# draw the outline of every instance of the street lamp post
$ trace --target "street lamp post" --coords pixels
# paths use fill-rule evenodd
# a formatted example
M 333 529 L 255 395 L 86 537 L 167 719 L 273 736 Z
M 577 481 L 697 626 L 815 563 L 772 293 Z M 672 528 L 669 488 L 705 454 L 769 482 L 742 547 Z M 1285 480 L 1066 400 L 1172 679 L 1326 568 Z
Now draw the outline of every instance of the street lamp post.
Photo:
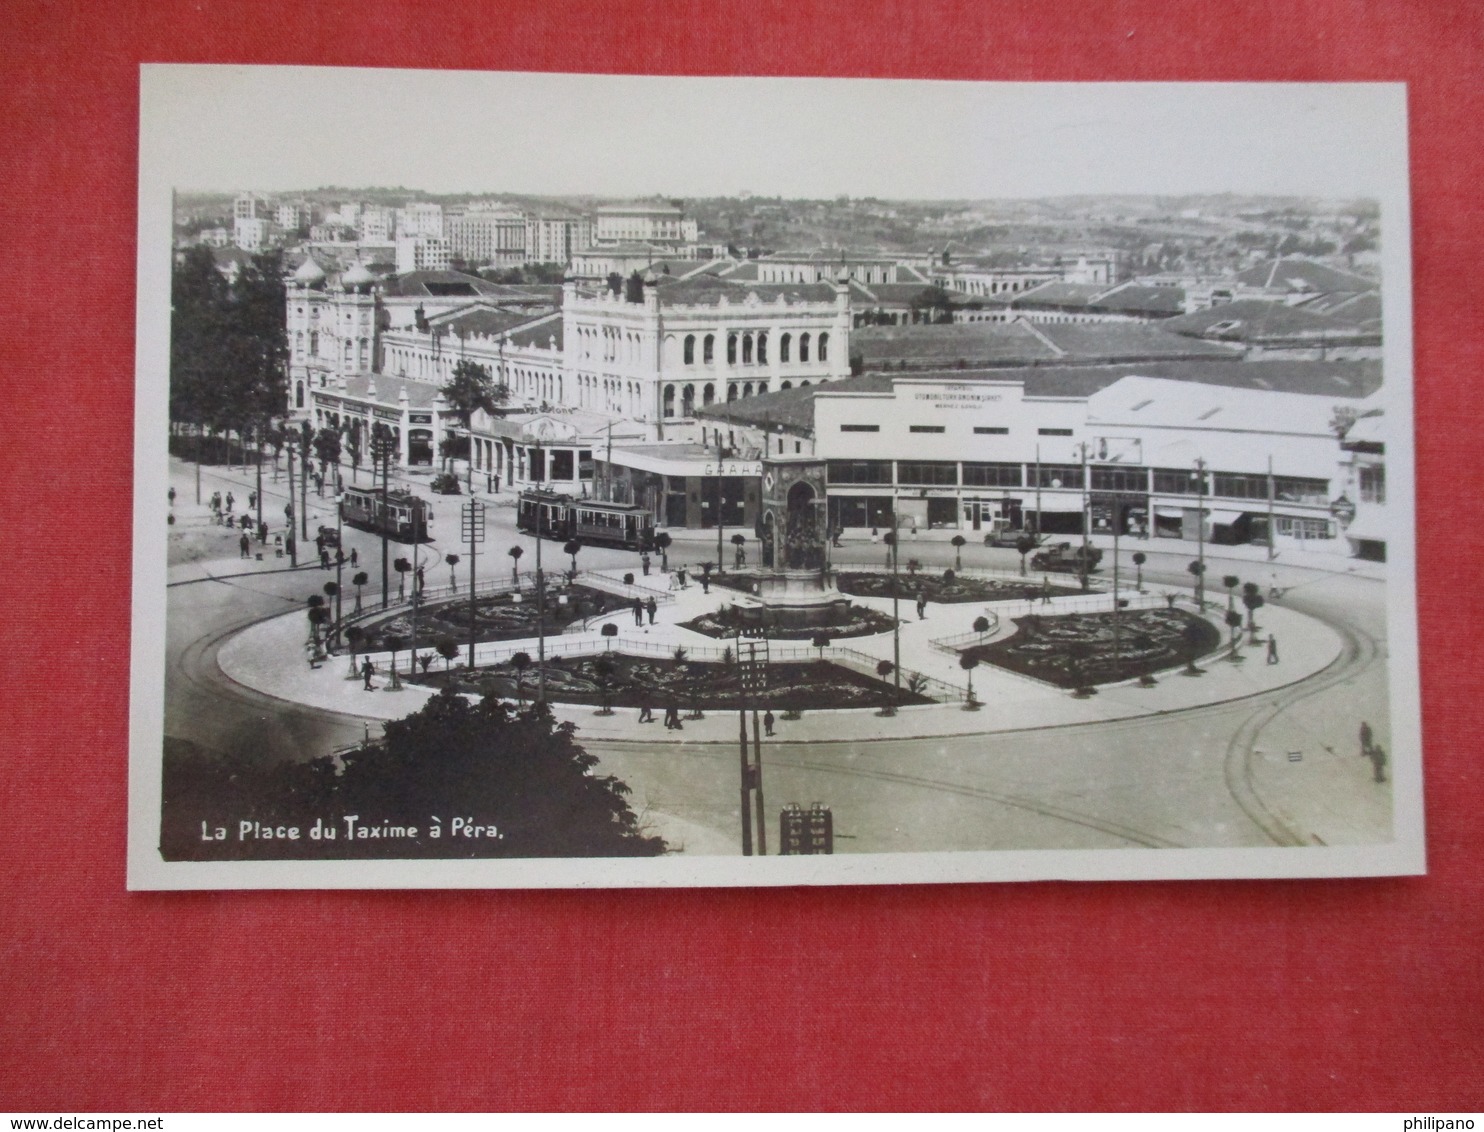
M 1198 550 L 1196 582 L 1196 603 L 1199 610 L 1204 610 L 1204 543 L 1205 509 L 1204 504 L 1206 480 L 1206 462 L 1199 457 L 1195 462 L 1196 471 L 1193 475 L 1197 482 L 1197 494 L 1198 498 L 1197 517 Z
M 337 647 L 340 641 L 342 610 L 342 572 L 345 559 L 343 544 L 343 510 L 342 506 L 343 492 L 337 492 L 334 498 L 336 509 L 336 615 L 334 639 Z
M 893 528 L 887 535 L 892 553 L 893 652 L 893 669 L 894 691 L 893 713 L 899 708 L 901 684 L 900 663 L 899 583 L 898 579 L 899 561 L 899 530 L 896 524 L 896 516 L 894 511 L 892 518 Z
M 371 442 L 373 461 L 373 485 L 374 489 L 375 462 L 381 463 L 382 481 L 379 521 L 382 547 L 382 609 L 389 607 L 389 545 L 387 527 L 389 462 L 394 441 L 383 422 L 376 422 L 372 430 Z
M 297 540 L 295 533 L 293 518 L 294 496 L 294 471 L 293 467 L 294 457 L 293 439 L 290 437 L 285 441 L 288 448 L 289 499 L 286 510 L 286 516 L 288 520 L 288 545 L 291 567 L 297 567 Z

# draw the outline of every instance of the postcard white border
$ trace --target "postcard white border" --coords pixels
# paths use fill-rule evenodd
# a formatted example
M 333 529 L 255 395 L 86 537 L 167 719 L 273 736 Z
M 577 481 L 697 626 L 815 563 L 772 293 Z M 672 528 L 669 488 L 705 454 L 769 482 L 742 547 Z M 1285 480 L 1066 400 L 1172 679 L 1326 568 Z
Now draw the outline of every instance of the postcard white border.
M 138 277 L 136 366 L 133 630 L 131 656 L 128 883 L 131 890 L 450 888 L 580 888 L 887 884 L 997 881 L 1312 878 L 1425 874 L 1414 517 L 1388 542 L 1387 637 L 1393 747 L 1393 842 L 1357 847 L 964 851 L 812 857 L 670 857 L 640 860 L 600 859 L 229 862 L 164 862 L 158 854 L 164 709 L 166 570 L 169 319 L 174 173 L 168 162 L 169 97 L 162 80 L 175 65 L 141 67 Z M 1410 208 L 1405 84 L 1322 84 L 1383 88 L 1392 110 L 1389 120 L 1373 122 L 1377 159 L 1387 170 L 1381 204 L 1388 494 L 1394 515 L 1415 517 Z M 1176 97 L 1182 88 L 1215 84 L 1147 83 Z M 805 80 L 888 83 L 902 80 L 840 80 Z

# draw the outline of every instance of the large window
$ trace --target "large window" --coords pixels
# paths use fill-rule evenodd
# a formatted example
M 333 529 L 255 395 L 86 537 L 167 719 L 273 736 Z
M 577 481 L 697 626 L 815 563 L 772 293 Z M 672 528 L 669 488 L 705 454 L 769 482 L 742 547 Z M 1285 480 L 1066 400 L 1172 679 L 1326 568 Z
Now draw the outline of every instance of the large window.
M 695 361 L 695 335 L 687 335 L 684 340 L 683 351 L 683 363 L 686 365 L 693 365 Z
M 963 463 L 962 468 L 964 485 L 979 487 L 1020 487 L 1023 483 L 1022 465 L 1018 464 L 1000 463 Z
M 847 497 L 843 496 L 830 496 L 828 500 L 829 520 L 831 527 L 850 528 L 892 528 L 893 502 L 890 496 Z
M 1359 471 L 1359 491 L 1361 501 L 1369 503 L 1385 503 L 1385 470 L 1383 465 L 1373 467 L 1362 467 Z
M 952 462 L 917 461 L 919 462 L 898 462 L 898 482 L 902 484 L 933 486 L 951 486 L 958 483 L 957 464 Z
M 1212 494 L 1219 497 L 1229 498 L 1266 500 L 1268 496 L 1268 476 L 1262 475 L 1225 473 L 1217 472 L 1212 475 Z
M 1082 484 L 1082 469 L 1080 465 L 1033 464 L 1029 466 L 1034 487 L 1036 483 L 1037 472 L 1039 472 L 1039 486 L 1044 487 L 1080 488 Z
M 569 481 L 574 479 L 574 453 L 570 450 L 557 449 L 550 452 L 550 479 L 555 480 Z
M 1094 466 L 1090 471 L 1090 485 L 1092 490 L 1145 493 L 1148 489 L 1148 472 L 1146 468 Z
M 1274 481 L 1275 498 L 1280 501 L 1292 501 L 1321 504 L 1327 502 L 1329 495 L 1329 483 L 1327 479 L 1275 476 Z M 1384 503 L 1384 478 L 1382 484 L 1383 498 L 1374 501 Z M 1378 473 L 1383 470 L 1377 468 Z
M 1197 494 L 1197 488 L 1193 470 L 1169 469 L 1155 469 L 1153 475 L 1153 491 L 1162 494 Z
M 703 363 L 708 365 L 714 363 L 715 335 L 709 334 L 703 338 Z
M 1329 521 L 1324 519 L 1286 516 L 1279 515 L 1275 517 L 1278 534 L 1303 539 L 1328 539 L 1333 537 L 1332 527 Z
M 1038 435 L 1045 436 L 1062 436 L 1069 437 L 1073 435 L 1073 429 L 1053 428 L 1038 428 Z
M 868 432 L 872 433 L 879 432 L 880 425 L 870 424 L 843 424 L 839 427 L 841 432 Z M 781 384 L 781 388 L 787 388 L 791 387 L 791 383 L 785 382 Z
M 911 425 L 908 430 L 912 433 L 925 433 L 940 434 L 945 432 L 945 426 L 941 425 Z
M 890 484 L 892 480 L 892 465 L 890 461 L 838 461 L 832 460 L 827 462 L 827 481 L 833 484 Z

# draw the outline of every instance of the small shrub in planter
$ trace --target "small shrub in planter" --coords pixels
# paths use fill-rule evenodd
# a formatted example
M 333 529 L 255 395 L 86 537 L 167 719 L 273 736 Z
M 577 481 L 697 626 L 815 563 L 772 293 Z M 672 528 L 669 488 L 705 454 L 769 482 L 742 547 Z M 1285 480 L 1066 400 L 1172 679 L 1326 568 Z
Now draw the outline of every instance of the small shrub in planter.
M 952 567 L 944 570 L 942 577 L 942 580 L 946 583 L 952 583 L 955 578 L 955 573 Z
M 1084 699 L 1098 694 L 1098 690 L 1092 686 L 1088 685 L 1086 686 L 1078 687 L 1073 693 L 1074 698 Z
M 1147 688 L 1156 686 L 1158 682 L 1152 674 L 1147 673 L 1139 677 L 1138 686 Z
M 624 574 L 623 580 L 625 585 L 633 585 L 635 580 L 635 575 L 631 572 Z

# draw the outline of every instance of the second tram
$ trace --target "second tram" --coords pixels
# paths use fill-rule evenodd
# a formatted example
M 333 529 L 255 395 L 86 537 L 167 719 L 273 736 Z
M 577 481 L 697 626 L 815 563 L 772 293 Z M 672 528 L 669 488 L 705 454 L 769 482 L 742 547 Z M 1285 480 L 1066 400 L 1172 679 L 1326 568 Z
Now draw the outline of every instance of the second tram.
M 605 502 L 544 491 L 529 490 L 520 492 L 516 525 L 521 531 L 560 540 L 575 538 L 586 544 L 612 545 L 635 550 L 653 549 L 654 529 L 652 515 L 640 505 Z

